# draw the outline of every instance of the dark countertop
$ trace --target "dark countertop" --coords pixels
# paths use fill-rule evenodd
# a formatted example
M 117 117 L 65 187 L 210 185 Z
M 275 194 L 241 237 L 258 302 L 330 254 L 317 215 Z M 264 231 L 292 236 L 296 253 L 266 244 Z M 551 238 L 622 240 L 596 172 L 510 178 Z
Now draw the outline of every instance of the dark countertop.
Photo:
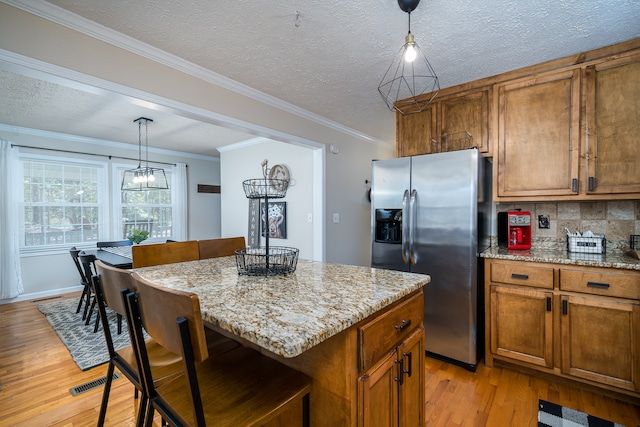
M 614 268 L 640 271 L 640 261 L 618 250 L 613 250 L 605 254 L 588 254 L 567 252 L 566 250 L 542 249 L 531 248 L 531 250 L 521 251 L 508 250 L 500 247 L 491 247 L 480 254 L 480 257 L 486 258 L 523 261 L 545 263 L 550 263 L 591 267 Z

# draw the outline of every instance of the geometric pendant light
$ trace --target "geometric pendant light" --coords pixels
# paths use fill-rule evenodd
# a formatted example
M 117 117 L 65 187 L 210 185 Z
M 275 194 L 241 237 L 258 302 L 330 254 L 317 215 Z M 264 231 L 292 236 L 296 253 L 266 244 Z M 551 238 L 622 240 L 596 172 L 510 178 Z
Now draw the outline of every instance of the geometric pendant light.
M 143 117 L 141 117 L 133 121 L 138 123 L 139 131 L 139 159 L 138 167 L 134 169 L 125 170 L 121 186 L 121 190 L 128 191 L 145 191 L 159 189 L 168 189 L 168 183 L 164 169 L 160 168 L 155 168 L 149 167 L 148 154 L 148 123 L 154 120 Z M 141 130 L 143 122 L 145 126 L 145 141 L 146 147 L 145 151 L 146 155 L 144 168 L 142 165 L 142 150 L 141 146 L 142 140 L 142 134 Z
M 411 31 L 411 13 L 418 5 L 421 0 L 398 0 L 399 7 L 408 14 L 409 30 L 404 43 L 395 57 L 381 81 L 378 90 L 390 110 L 405 114 L 416 113 L 424 110 L 433 100 L 440 89 L 439 80 L 429 62 L 417 44 Z

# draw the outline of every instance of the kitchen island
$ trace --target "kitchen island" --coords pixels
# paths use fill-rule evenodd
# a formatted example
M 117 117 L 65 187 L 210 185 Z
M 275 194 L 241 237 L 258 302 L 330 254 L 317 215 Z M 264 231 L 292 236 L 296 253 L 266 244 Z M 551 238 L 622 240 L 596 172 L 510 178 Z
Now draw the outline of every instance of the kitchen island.
M 144 278 L 160 285 L 198 294 L 203 318 L 207 326 L 306 374 L 313 379 L 310 400 L 311 425 L 355 426 L 370 421 L 371 411 L 378 411 L 375 416 L 394 417 L 392 408 L 379 414 L 380 406 L 370 392 L 371 374 L 380 372 L 389 359 L 398 360 L 397 351 L 409 339 L 417 340 L 420 354 L 408 355 L 407 364 L 412 364 L 418 372 L 403 381 L 392 381 L 388 384 L 417 384 L 416 396 L 401 398 L 402 411 L 396 413 L 413 414 L 422 420 L 424 405 L 423 369 L 417 369 L 424 357 L 424 330 L 422 325 L 423 287 L 430 282 L 430 276 L 386 270 L 299 260 L 296 271 L 286 276 L 238 276 L 234 257 L 224 257 L 135 269 Z M 404 363 L 393 363 L 392 378 L 404 377 L 396 368 L 410 371 Z M 398 405 L 399 390 L 389 390 L 389 401 Z M 377 420 L 384 425 L 387 420 Z

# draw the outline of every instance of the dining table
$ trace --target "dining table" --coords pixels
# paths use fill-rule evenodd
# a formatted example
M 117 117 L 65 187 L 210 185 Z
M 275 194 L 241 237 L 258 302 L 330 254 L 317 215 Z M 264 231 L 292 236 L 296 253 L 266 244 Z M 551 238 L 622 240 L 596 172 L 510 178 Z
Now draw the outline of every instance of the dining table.
M 123 246 L 119 247 L 102 247 L 94 249 L 85 249 L 82 251 L 86 254 L 92 254 L 99 260 L 112 267 L 124 269 L 131 269 L 133 265 L 132 257 L 131 246 Z
M 358 332 L 356 327 L 383 312 L 386 308 L 417 294 L 422 298 L 422 288 L 431 281 L 428 275 L 299 259 L 295 271 L 285 275 L 256 276 L 240 274 L 234 256 L 222 257 L 132 269 L 144 278 L 159 285 L 197 294 L 205 326 L 214 330 L 306 374 L 312 378 L 310 417 L 312 425 L 357 426 L 358 397 L 356 379 L 359 373 Z

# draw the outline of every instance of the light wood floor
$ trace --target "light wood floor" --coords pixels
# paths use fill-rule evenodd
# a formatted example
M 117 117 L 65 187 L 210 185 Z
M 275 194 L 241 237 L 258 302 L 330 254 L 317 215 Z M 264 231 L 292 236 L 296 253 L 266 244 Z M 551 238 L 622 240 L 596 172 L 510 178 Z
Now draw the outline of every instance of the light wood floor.
M 105 375 L 106 365 L 81 372 L 73 361 L 68 352 L 37 307 L 38 302 L 25 301 L 0 306 L 0 426 L 94 426 L 97 418 L 102 394 L 101 388 L 73 397 L 69 392 L 70 388 Z M 497 426 L 537 426 L 537 404 L 539 398 L 570 407 L 631 427 L 640 426 L 640 407 L 602 394 L 590 392 L 580 387 L 542 379 L 501 367 L 488 368 L 481 363 L 475 374 L 456 366 L 427 357 L 426 364 L 426 426 Z M 137 402 L 133 398 L 133 386 L 124 378 L 114 382 L 108 409 L 106 426 L 125 426 L 134 424 Z M 79 294 L 67 294 L 62 298 L 77 298 Z

